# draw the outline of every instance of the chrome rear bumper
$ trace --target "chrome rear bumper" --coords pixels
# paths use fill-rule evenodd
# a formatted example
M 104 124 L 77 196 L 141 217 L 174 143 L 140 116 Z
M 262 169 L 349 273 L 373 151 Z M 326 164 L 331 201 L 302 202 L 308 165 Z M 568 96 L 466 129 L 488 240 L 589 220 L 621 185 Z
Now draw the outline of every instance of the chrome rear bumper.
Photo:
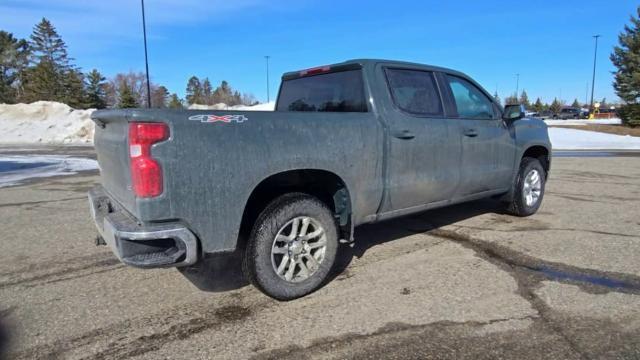
M 89 191 L 88 195 L 90 208 L 92 217 L 100 235 L 116 256 L 124 263 L 131 266 L 145 268 L 188 266 L 194 264 L 198 259 L 198 242 L 196 236 L 182 224 L 176 223 L 166 223 L 150 225 L 142 225 L 107 194 L 103 187 L 99 185 Z

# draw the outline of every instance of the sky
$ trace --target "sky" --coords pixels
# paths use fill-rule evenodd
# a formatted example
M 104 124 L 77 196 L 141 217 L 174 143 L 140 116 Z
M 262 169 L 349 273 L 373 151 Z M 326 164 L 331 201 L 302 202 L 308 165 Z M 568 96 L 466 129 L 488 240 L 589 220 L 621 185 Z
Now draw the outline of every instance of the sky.
M 639 4 L 629 0 L 477 1 L 416 1 L 250 0 L 146 0 L 146 10 L 150 79 L 183 97 L 188 77 L 209 77 L 214 86 L 226 79 L 234 89 L 254 94 L 261 102 L 267 100 L 266 55 L 270 56 L 269 86 L 271 99 L 277 94 L 281 73 L 358 58 L 381 58 L 416 62 L 452 68 L 467 73 L 493 94 L 496 90 L 502 99 L 520 89 L 525 89 L 532 100 L 538 97 L 549 103 L 555 96 L 571 103 L 576 97 L 583 103 L 590 90 L 594 56 L 594 35 L 599 34 L 595 88 L 595 99 L 617 100 L 612 84 L 614 68 L 609 58 L 618 36 Z M 19 37 L 28 37 L 36 23 L 44 16 L 51 21 L 67 44 L 70 55 L 84 72 L 96 68 L 109 78 L 119 72 L 144 71 L 144 57 L 140 1 L 134 0 L 0 0 L 0 30 L 8 31 Z

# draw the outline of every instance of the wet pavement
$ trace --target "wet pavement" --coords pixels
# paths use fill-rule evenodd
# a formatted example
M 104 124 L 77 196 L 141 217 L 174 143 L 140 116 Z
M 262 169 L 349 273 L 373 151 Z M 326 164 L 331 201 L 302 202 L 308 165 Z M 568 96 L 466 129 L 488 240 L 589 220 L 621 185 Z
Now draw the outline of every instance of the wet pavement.
M 182 273 L 175 270 L 138 270 L 121 265 L 106 248 L 93 246 L 95 232 L 88 213 L 85 193 L 97 179 L 94 173 L 42 180 L 26 185 L 0 189 L 0 216 L 4 224 L 0 246 L 0 345 L 3 333 L 8 340 L 5 357 L 15 359 L 63 358 L 80 359 L 176 359 L 213 358 L 302 359 L 457 358 L 579 359 L 640 358 L 640 346 L 640 196 L 640 158 L 619 156 L 607 157 L 556 157 L 542 208 L 533 217 L 517 218 L 504 214 L 499 203 L 492 200 L 478 201 L 358 228 L 355 247 L 342 246 L 333 280 L 319 291 L 293 302 L 276 302 L 246 284 L 234 257 L 214 258 L 204 266 L 187 269 Z

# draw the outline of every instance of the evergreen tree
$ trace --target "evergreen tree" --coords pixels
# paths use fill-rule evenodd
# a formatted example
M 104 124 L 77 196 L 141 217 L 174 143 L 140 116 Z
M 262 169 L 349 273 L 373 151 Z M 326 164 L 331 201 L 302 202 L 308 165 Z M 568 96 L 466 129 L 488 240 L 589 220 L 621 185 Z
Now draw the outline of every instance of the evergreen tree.
M 125 81 L 121 81 L 118 88 L 119 97 L 119 101 L 116 107 L 123 108 L 135 108 L 139 106 L 139 104 L 130 85 Z
M 205 78 L 202 85 L 203 91 L 203 100 L 205 104 L 211 105 L 213 104 L 212 99 L 212 86 L 208 78 Z
M 502 105 L 501 100 L 497 92 L 498 91 L 496 91 L 493 96 L 495 100 L 498 104 Z
M 106 93 L 105 89 L 106 83 L 104 82 L 106 79 L 97 69 L 93 69 L 92 71 L 87 74 L 86 81 L 86 94 L 87 98 L 86 102 L 86 106 L 90 108 L 102 109 L 106 107 Z
M 73 66 L 67 52 L 67 47 L 53 25 L 44 17 L 35 27 L 29 41 L 30 59 L 31 66 L 26 73 L 24 88 L 24 97 L 26 101 L 47 100 L 65 102 L 72 106 L 83 106 L 84 96 L 83 76 L 79 69 Z
M 614 86 L 616 93 L 625 103 L 620 109 L 620 116 L 625 124 L 633 126 L 640 126 L 640 7 L 638 7 L 635 17 L 631 16 L 630 20 L 631 24 L 624 27 L 624 31 L 619 34 L 618 38 L 619 46 L 614 47 L 614 50 L 610 57 L 611 61 L 617 69 L 615 73 Z
M 562 107 L 563 104 L 556 98 L 555 97 L 552 103 L 549 107 L 549 111 L 550 109 L 554 114 L 558 114 L 561 111 Z
M 0 103 L 15 103 L 21 95 L 22 84 L 25 70 L 28 63 L 28 44 L 25 39 L 19 40 L 14 38 L 12 34 L 4 31 L 0 31 Z
M 204 104 L 203 93 L 203 88 L 201 83 L 198 77 L 192 76 L 188 81 L 186 92 L 186 99 L 189 105 L 196 104 Z
M 152 100 L 151 100 L 154 108 L 166 108 L 167 106 L 167 101 L 169 97 L 169 93 L 168 89 L 164 86 L 159 86 L 152 89 Z
M 600 101 L 600 109 L 605 109 L 609 108 L 610 105 L 606 102 L 606 97 L 604 98 Z
M 171 109 L 183 109 L 183 105 L 182 102 L 177 95 L 178 94 L 173 93 L 170 97 L 169 102 L 167 106 Z
M 581 108 L 581 104 L 579 102 L 577 98 L 576 98 L 572 104 L 571 107 L 576 108 Z
M 61 98 L 58 100 L 74 108 L 86 108 L 86 95 L 84 85 L 84 74 L 77 69 L 70 69 L 63 74 L 62 82 L 63 90 Z
M 518 101 L 517 96 L 513 95 L 512 95 L 505 98 L 505 105 L 509 105 L 518 104 Z
M 521 93 L 519 101 L 520 104 L 524 105 L 527 109 L 531 106 L 526 90 L 523 90 Z
M 533 106 L 534 111 L 539 112 L 540 112 L 544 110 L 544 106 L 540 98 L 538 97 L 535 102 Z

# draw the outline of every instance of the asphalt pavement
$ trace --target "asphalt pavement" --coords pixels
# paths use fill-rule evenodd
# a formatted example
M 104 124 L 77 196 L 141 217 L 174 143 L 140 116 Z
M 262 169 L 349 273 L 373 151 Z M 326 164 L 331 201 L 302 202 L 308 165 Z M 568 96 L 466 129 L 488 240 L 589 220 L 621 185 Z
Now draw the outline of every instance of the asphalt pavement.
M 86 192 L 99 178 L 93 173 L 46 179 L 0 190 L 0 335 L 6 359 L 68 358 L 73 359 L 237 359 L 246 358 L 269 359 L 381 359 L 497 359 L 583 359 L 640 358 L 640 158 L 628 156 L 554 158 L 543 206 L 536 215 L 523 219 L 505 215 L 496 200 L 483 200 L 357 228 L 355 247 L 342 246 L 332 282 L 305 298 L 287 302 L 274 301 L 245 283 L 234 256 L 211 259 L 210 263 L 180 272 L 174 269 L 142 270 L 124 266 L 104 247 L 94 247 L 95 231 L 88 212 Z M 74 156 L 87 153 L 80 148 Z

